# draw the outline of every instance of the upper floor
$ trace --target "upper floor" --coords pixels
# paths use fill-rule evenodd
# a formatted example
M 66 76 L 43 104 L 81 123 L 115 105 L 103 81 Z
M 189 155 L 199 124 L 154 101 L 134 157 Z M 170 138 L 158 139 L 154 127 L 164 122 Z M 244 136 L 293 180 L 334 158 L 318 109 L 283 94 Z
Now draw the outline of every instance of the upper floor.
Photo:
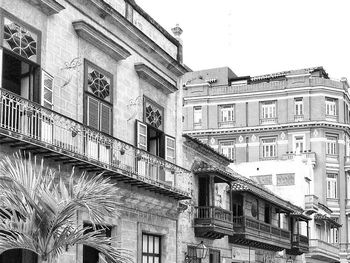
M 223 77 L 213 69 L 211 78 L 207 81 L 202 78 L 201 71 L 184 75 L 184 130 L 191 130 L 206 131 L 210 130 L 221 131 L 244 127 L 253 127 L 289 124 L 322 121 L 349 124 L 350 115 L 349 108 L 350 104 L 347 80 L 338 81 L 330 80 L 323 68 L 314 68 L 255 77 L 237 77 L 229 78 L 226 84 L 217 85 L 213 80 L 215 75 Z
M 188 171 L 180 167 L 181 163 L 180 130 L 181 124 L 177 115 L 178 99 L 177 93 L 179 77 L 188 70 L 182 63 L 182 47 L 179 41 L 165 30 L 137 5 L 132 1 L 123 0 L 65 1 L 37 1 L 36 5 L 30 1 L 13 0 L 1 3 L 0 16 L 1 22 L 0 37 L 0 124 L 3 143 L 21 141 L 31 144 L 27 149 L 32 149 L 34 144 L 38 147 L 48 149 L 59 155 L 65 154 L 64 161 L 83 167 L 88 163 L 90 168 L 97 165 L 96 170 L 107 168 L 111 172 L 126 175 L 121 179 L 152 188 L 179 198 L 189 197 L 189 188 L 185 184 Z

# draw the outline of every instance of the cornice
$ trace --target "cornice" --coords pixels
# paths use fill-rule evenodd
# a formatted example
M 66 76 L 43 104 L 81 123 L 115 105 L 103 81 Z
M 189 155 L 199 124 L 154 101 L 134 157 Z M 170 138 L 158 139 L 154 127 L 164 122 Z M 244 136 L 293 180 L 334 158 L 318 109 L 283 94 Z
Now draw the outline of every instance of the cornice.
M 314 122 L 302 122 L 292 123 L 280 124 L 264 126 L 242 127 L 233 128 L 227 129 L 220 129 L 200 130 L 184 131 L 184 134 L 192 135 L 196 136 L 201 135 L 219 135 L 249 133 L 259 132 L 274 131 L 281 131 L 286 129 L 297 128 L 313 128 L 317 127 L 324 128 L 333 128 L 342 129 L 350 133 L 348 130 L 350 126 L 349 124 L 345 124 L 337 123 L 322 121 L 318 121 Z
M 82 20 L 72 22 L 73 27 L 77 34 L 83 39 L 100 49 L 113 58 L 118 61 L 125 59 L 132 54 L 127 50 L 108 37 L 100 31 L 98 30 L 90 24 Z
M 104 14 L 100 14 L 101 17 L 109 16 L 114 24 L 142 49 L 155 59 L 166 68 L 178 77 L 189 71 L 181 62 L 182 47 L 180 43 L 175 43 L 177 42 L 170 38 L 170 42 L 176 45 L 178 54 L 177 56 L 177 60 L 172 57 L 155 42 L 146 35 L 139 29 L 130 21 L 122 15 L 101 0 L 90 0 L 92 4 L 100 10 Z M 156 25 L 155 27 L 159 29 Z M 168 34 L 165 36 L 168 37 Z
M 159 74 L 149 67 L 143 63 L 136 63 L 134 66 L 136 71 L 140 78 L 141 78 L 150 84 L 157 88 L 161 90 L 166 94 L 169 94 L 177 91 L 178 90 L 176 86 L 171 83 Z
M 65 7 L 54 0 L 25 0 L 28 2 L 39 9 L 40 10 L 45 14 L 48 16 L 59 13 L 61 11 L 64 9 L 65 9 Z

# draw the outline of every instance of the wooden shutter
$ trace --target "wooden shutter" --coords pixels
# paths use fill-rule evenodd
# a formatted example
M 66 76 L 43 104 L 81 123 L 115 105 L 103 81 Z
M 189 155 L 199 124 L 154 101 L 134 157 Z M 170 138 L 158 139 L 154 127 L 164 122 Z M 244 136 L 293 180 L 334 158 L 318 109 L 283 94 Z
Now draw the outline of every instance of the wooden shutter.
M 104 132 L 108 134 L 111 134 L 111 124 L 112 108 L 109 106 L 105 104 L 101 103 L 101 107 L 100 124 L 100 129 L 103 133 Z
M 144 123 L 137 120 L 136 123 L 136 137 L 137 147 L 139 148 L 147 151 L 147 146 L 148 148 L 147 141 L 147 125 Z
M 99 128 L 99 101 L 96 99 L 90 96 L 87 96 L 87 125 L 94 128 L 98 130 Z
M 165 135 L 165 159 L 170 162 L 175 163 L 176 157 L 176 143 L 175 138 L 167 135 Z
M 51 109 L 53 108 L 53 80 L 54 78 L 49 74 L 43 70 L 42 71 L 42 82 L 41 89 L 42 87 L 41 94 L 42 98 L 41 99 L 41 104 L 45 107 Z

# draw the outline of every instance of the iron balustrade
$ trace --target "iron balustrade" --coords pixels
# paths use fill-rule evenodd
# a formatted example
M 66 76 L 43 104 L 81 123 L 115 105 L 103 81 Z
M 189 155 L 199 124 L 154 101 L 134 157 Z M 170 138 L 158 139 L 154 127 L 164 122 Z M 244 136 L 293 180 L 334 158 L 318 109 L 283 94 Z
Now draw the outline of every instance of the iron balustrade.
M 200 207 L 195 207 L 195 212 L 196 218 L 201 219 L 213 219 L 227 222 L 232 223 L 232 212 L 219 207 L 211 206 L 198 206 Z
M 285 230 L 271 225 L 261 221 L 243 216 L 234 216 L 233 218 L 233 222 L 234 228 L 254 229 L 264 233 L 269 234 L 273 236 L 281 238 L 290 239 L 291 235 L 290 231 Z
M 4 89 L 0 89 L 0 128 L 21 135 L 23 140 L 28 141 L 35 141 L 47 144 L 68 152 L 81 159 L 96 162 L 100 165 L 118 172 L 126 173 L 146 183 L 150 183 L 157 186 L 161 186 L 172 191 L 188 196 L 190 192 L 189 183 L 186 178 L 189 173 L 189 171 L 160 157 L 153 155 L 130 144 L 94 129 L 87 126 L 66 116 L 44 107 L 36 103 L 25 99 L 11 92 Z
M 277 119 L 276 117 L 274 118 L 261 118 L 260 120 L 260 124 L 275 124 L 277 123 Z

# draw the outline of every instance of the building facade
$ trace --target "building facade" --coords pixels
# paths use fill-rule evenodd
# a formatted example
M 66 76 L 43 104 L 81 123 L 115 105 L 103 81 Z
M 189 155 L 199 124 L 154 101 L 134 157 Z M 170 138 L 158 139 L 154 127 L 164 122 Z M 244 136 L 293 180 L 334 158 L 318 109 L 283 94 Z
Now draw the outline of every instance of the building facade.
M 185 210 L 180 214 L 179 223 L 180 242 L 179 249 L 187 262 L 217 263 L 222 262 L 227 263 L 250 262 L 265 263 L 269 262 L 282 263 L 289 261 L 302 262 L 302 254 L 308 250 L 308 222 L 310 218 L 302 214 L 303 209 L 277 196 L 263 186 L 234 172 L 226 166 L 232 161 L 216 151 L 209 146 L 190 136 L 184 134 L 184 154 L 185 160 L 184 165 L 193 172 L 193 198 L 190 202 L 183 201 Z M 208 255 L 204 260 L 196 257 L 196 248 L 202 241 L 208 248 Z M 303 225 L 303 229 L 298 227 Z
M 133 1 L 125 0 L 14 0 L 0 2 L 0 157 L 20 151 L 30 152 L 39 158 L 43 158 L 46 164 L 62 176 L 69 174 L 74 166 L 78 176 L 83 171 L 91 174 L 103 172 L 117 182 L 120 192 L 120 217 L 105 219 L 111 230 L 105 233 L 116 238 L 119 246 L 129 250 L 135 262 L 179 262 L 177 249 L 179 201 L 190 199 L 190 172 L 182 167 L 182 147 L 181 116 L 177 116 L 179 77 L 188 70 L 182 63 L 182 47 L 179 41 L 169 34 Z M 88 247 L 79 247 L 66 250 L 58 262 L 96 263 L 99 257 L 98 252 Z M 0 262 L 36 262 L 22 250 L 15 255 L 6 253 L 0 255 Z M 86 213 L 80 211 L 77 218 L 77 224 L 89 224 Z
M 349 238 L 348 227 L 349 219 L 348 215 L 349 181 L 348 168 L 349 150 L 349 87 L 346 80 L 336 81 L 329 79 L 328 75 L 322 67 L 281 72 L 253 77 L 248 76 L 238 77 L 228 68 L 213 69 L 187 73 L 183 79 L 184 99 L 184 132 L 199 139 L 234 160 L 234 167 L 244 174 L 254 177 L 278 192 L 289 193 L 293 193 L 297 181 L 302 186 L 295 193 L 299 195 L 291 197 L 296 204 L 303 199 L 303 207 L 311 210 L 307 213 L 314 219 L 310 225 L 310 251 L 305 257 L 306 262 L 347 262 L 347 246 Z M 297 176 L 303 177 L 305 173 L 299 171 L 303 164 L 309 164 L 303 168 L 309 169 L 304 178 L 297 178 Z M 300 159 L 299 168 L 289 162 L 296 158 Z

